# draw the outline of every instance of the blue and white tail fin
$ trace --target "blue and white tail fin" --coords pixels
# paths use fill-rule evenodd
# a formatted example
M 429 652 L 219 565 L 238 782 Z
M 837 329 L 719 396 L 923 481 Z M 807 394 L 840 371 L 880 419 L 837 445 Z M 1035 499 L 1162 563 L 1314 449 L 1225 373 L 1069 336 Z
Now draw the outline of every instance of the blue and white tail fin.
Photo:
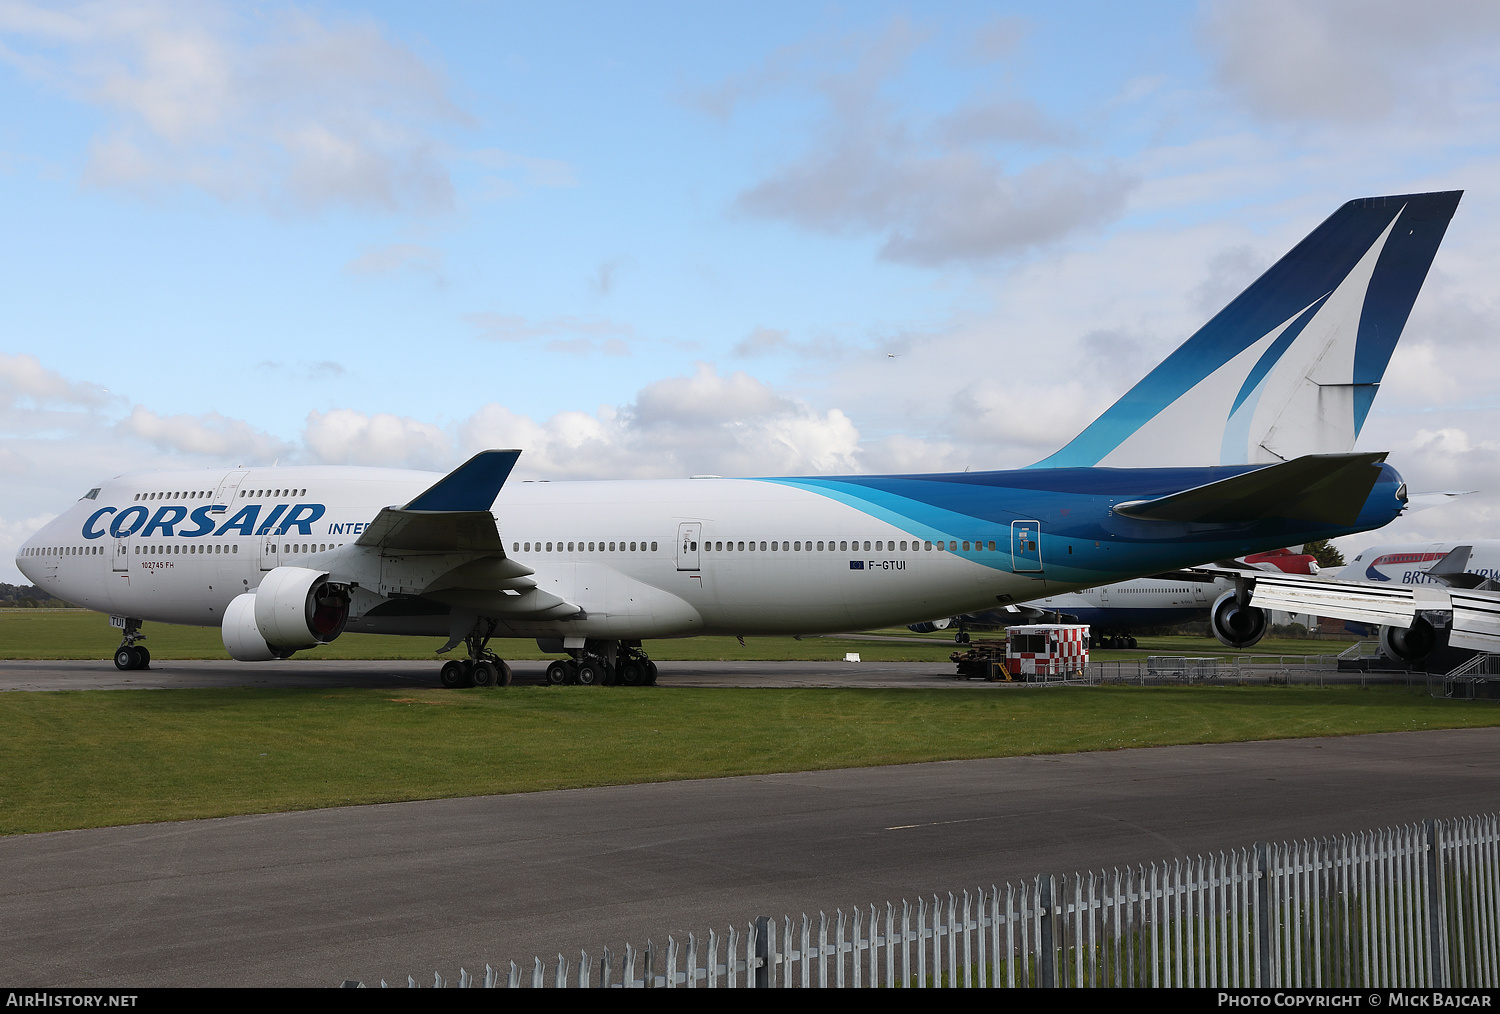
M 1230 303 L 1070 443 L 1033 467 L 1108 466 L 1187 466 L 1275 462 L 1309 454 L 1343 453 L 1353 448 L 1398 339 L 1463 191 L 1357 199 L 1344 205 Z

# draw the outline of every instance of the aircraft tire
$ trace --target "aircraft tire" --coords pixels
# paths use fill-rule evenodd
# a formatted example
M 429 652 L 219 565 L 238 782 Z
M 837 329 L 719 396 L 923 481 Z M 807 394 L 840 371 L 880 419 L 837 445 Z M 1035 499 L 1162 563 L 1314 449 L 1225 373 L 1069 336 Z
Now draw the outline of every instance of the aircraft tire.
M 603 682 L 603 666 L 595 661 L 589 660 L 584 662 L 577 667 L 576 680 L 577 684 L 587 686 L 597 685 Z
M 1137 639 L 1133 636 L 1126 637 L 1126 646 L 1130 649 L 1136 649 L 1138 645 Z
M 128 671 L 137 668 L 138 664 L 137 655 L 135 649 L 129 646 L 121 646 L 114 654 L 114 663 L 119 670 Z
M 498 673 L 498 680 L 496 685 L 507 687 L 511 686 L 513 682 L 513 672 L 510 666 L 502 660 L 497 663 Z
M 472 666 L 471 671 L 474 684 L 479 687 L 492 687 L 498 684 L 499 676 L 497 667 L 487 660 L 478 660 Z
M 440 671 L 439 680 L 441 686 L 447 689 L 455 689 L 464 686 L 464 666 L 460 660 L 454 659 L 445 662 Z
M 642 686 L 646 677 L 643 667 L 637 662 L 632 660 L 626 662 L 619 667 L 617 673 L 617 682 L 626 686 Z
M 546 683 L 551 686 L 559 686 L 568 683 L 571 675 L 569 662 L 561 660 L 555 660 L 546 668 L 545 679 Z
M 657 685 L 658 668 L 653 661 L 647 660 L 644 665 L 646 674 L 645 685 L 652 686 Z

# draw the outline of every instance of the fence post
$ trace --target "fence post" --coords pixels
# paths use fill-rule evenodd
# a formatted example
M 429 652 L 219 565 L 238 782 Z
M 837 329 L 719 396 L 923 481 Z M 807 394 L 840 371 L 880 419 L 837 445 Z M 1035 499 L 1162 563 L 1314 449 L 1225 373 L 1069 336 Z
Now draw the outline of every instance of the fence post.
M 1040 879 L 1040 887 L 1038 903 L 1040 920 L 1039 945 L 1039 975 L 1041 988 L 1056 988 L 1056 956 L 1053 939 L 1053 875 L 1048 875 Z
M 1254 844 L 1256 879 L 1256 920 L 1257 924 L 1256 957 L 1257 961 L 1255 986 L 1259 988 L 1270 988 L 1271 984 L 1271 910 L 1269 892 L 1269 851 L 1266 843 L 1258 842 Z
M 770 976 L 771 954 L 770 950 L 771 924 L 769 917 L 761 916 L 756 919 L 755 926 L 756 937 L 755 950 L 756 958 L 759 963 L 754 975 L 754 988 L 770 988 Z
M 1424 821 L 1425 827 L 1427 894 L 1427 943 L 1431 966 L 1430 981 L 1432 986 L 1441 988 L 1449 986 L 1445 909 L 1446 893 L 1441 858 L 1441 844 L 1438 824 L 1433 818 Z

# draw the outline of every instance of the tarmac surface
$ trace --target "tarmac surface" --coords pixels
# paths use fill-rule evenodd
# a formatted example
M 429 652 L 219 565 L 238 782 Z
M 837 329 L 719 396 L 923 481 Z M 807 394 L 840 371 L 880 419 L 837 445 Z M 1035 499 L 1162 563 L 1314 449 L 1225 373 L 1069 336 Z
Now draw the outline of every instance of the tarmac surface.
M 169 689 L 214 687 L 295 688 L 367 687 L 375 689 L 426 685 L 437 688 L 439 665 L 431 661 L 357 661 L 296 659 L 277 662 L 245 663 L 223 660 L 185 661 L 152 661 L 150 670 L 120 671 L 108 660 L 0 661 L 0 690 Z M 690 662 L 667 661 L 659 663 L 659 684 L 673 686 L 838 687 L 986 687 L 994 684 L 956 679 L 952 662 L 834 662 L 734 661 Z M 541 685 L 548 660 L 510 662 L 516 685 Z M 591 692 L 602 688 L 574 687 L 560 692 Z
M 352 661 L 308 658 L 245 664 L 227 660 L 153 660 L 148 671 L 119 671 L 110 660 L 54 660 L 0 661 L 0 690 L 39 691 L 116 689 L 250 688 L 287 689 L 438 687 L 439 665 L 431 661 Z M 1039 689 L 1032 685 L 958 679 L 952 662 L 716 661 L 659 661 L 659 683 L 663 686 L 708 687 L 989 688 L 997 692 L 1022 692 Z M 1275 677 L 1294 682 L 1323 684 L 1405 682 L 1405 674 L 1344 673 L 1294 662 L 1289 668 L 1273 665 L 1244 666 L 1239 677 L 1254 684 Z M 548 660 L 511 661 L 515 685 L 542 685 Z M 603 688 L 574 687 L 559 692 L 596 692 Z M 1151 679 L 1153 683 L 1177 681 L 1171 676 Z
M 1500 801 L 1500 728 L 1182 747 L 895 766 L 415 802 L 0 838 L 0 980 L 11 986 L 326 986 L 348 978 L 404 985 L 408 973 L 429 985 L 435 970 L 455 982 L 460 965 L 482 975 L 486 961 L 498 968 L 611 949 L 744 923 L 758 915 L 812 914 L 1054 873 L 1154 861 L 1277 840 L 1347 833 L 1402 822 L 1494 811 Z

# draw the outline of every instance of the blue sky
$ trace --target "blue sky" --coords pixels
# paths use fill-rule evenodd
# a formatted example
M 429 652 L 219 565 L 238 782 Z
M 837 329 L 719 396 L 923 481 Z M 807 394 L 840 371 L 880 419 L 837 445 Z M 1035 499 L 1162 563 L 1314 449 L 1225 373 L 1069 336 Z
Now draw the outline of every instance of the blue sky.
M 1277 0 L 1139 4 L 412 4 L 0 3 L 0 559 L 85 488 L 124 470 L 288 461 L 448 467 L 482 446 L 524 447 L 519 473 L 555 478 L 1022 466 L 1055 450 L 1327 214 L 1351 197 L 1442 188 L 1467 191 L 1360 443 L 1388 450 L 1416 488 L 1500 488 L 1494 354 L 1500 9 L 1491 4 Z M 1500 501 L 1486 493 L 1399 522 L 1393 537 L 1492 537 Z

